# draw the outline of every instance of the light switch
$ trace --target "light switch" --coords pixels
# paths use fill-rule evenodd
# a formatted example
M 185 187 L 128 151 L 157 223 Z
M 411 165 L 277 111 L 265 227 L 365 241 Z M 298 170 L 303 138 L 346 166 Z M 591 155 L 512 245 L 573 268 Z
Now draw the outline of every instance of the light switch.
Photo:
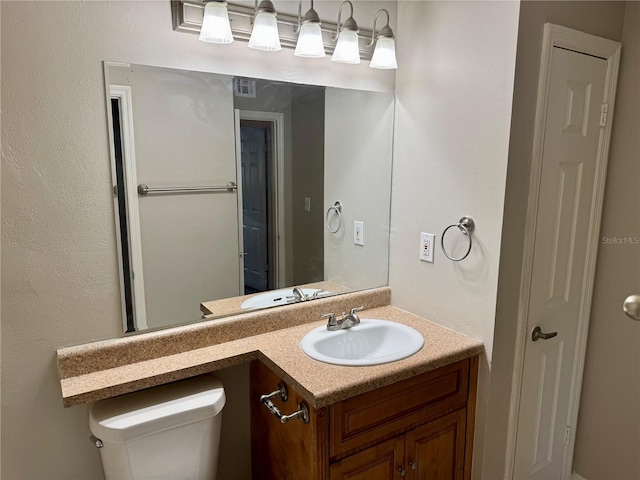
M 360 221 L 354 221 L 354 244 L 362 246 L 364 246 L 364 223 Z
M 310 212 L 310 197 L 305 197 L 304 204 L 305 211 Z
M 419 256 L 420 260 L 428 262 L 433 263 L 433 254 L 435 238 L 434 234 L 431 234 L 422 232 L 420 235 L 420 251 Z

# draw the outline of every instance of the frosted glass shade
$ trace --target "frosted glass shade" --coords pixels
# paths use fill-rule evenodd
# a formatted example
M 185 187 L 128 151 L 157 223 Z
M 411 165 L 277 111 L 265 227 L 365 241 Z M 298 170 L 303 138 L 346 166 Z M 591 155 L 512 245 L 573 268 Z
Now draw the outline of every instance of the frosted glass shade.
M 377 40 L 373 56 L 371 60 L 370 67 L 380 69 L 396 69 L 398 68 L 395 51 L 395 42 L 393 38 L 387 37 L 379 37 Z
M 294 54 L 295 56 L 316 58 L 325 57 L 325 53 L 320 25 L 320 24 L 311 22 L 302 24 L 299 34 Z
M 256 15 L 251 36 L 248 45 L 250 48 L 267 51 L 276 51 L 281 50 L 281 46 L 279 36 L 276 18 L 275 14 L 266 12 L 261 12 Z
M 231 31 L 227 8 L 226 4 L 215 1 L 210 1 L 205 6 L 203 22 L 199 38 L 201 41 L 222 44 L 228 44 L 234 41 Z
M 331 60 L 337 62 L 352 64 L 359 64 L 360 62 L 359 46 L 358 41 L 358 34 L 354 31 L 345 30 L 345 31 L 340 32 L 336 46 L 333 54 Z

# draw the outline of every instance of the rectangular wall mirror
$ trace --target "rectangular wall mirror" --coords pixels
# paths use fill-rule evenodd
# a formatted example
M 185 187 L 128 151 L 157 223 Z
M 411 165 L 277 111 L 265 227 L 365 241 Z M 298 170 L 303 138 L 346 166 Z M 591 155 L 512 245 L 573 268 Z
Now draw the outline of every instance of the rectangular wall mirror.
M 165 327 L 206 318 L 219 318 L 255 309 L 273 307 L 387 284 L 394 101 L 394 94 L 306 85 L 140 65 L 107 63 L 105 69 L 109 125 L 111 137 L 116 235 L 118 239 L 124 331 L 129 332 Z

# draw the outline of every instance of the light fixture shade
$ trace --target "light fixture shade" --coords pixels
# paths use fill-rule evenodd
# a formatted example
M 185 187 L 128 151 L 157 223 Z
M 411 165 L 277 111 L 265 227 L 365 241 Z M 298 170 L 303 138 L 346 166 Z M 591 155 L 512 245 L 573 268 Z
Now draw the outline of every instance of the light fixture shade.
M 373 56 L 370 63 L 370 68 L 385 69 L 398 69 L 395 51 L 395 42 L 393 38 L 389 37 L 379 37 L 376 42 L 376 45 Z
M 331 60 L 337 62 L 352 64 L 360 64 L 360 59 L 358 37 L 358 33 L 355 31 L 345 30 L 340 32 L 336 46 L 333 54 Z
M 205 6 L 203 22 L 199 38 L 199 40 L 206 42 L 222 44 L 228 44 L 234 41 L 231 30 L 226 3 L 215 1 L 209 1 Z
M 299 35 L 294 54 L 295 56 L 316 58 L 325 57 L 325 52 L 322 37 L 320 23 L 310 22 L 302 24 Z
M 256 15 L 251 36 L 248 45 L 250 48 L 267 51 L 276 51 L 281 50 L 281 47 L 275 13 L 261 12 Z

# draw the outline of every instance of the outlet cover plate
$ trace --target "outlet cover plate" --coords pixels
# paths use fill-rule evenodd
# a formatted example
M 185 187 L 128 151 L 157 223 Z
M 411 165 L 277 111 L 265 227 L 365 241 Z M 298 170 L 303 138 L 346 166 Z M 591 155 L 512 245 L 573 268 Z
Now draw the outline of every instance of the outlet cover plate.
M 364 245 L 364 223 L 361 221 L 354 221 L 354 227 L 353 240 L 355 245 L 365 246 Z
M 434 262 L 434 249 L 435 235 L 433 234 L 421 232 L 420 237 L 420 252 L 419 256 L 420 260 L 432 263 Z

